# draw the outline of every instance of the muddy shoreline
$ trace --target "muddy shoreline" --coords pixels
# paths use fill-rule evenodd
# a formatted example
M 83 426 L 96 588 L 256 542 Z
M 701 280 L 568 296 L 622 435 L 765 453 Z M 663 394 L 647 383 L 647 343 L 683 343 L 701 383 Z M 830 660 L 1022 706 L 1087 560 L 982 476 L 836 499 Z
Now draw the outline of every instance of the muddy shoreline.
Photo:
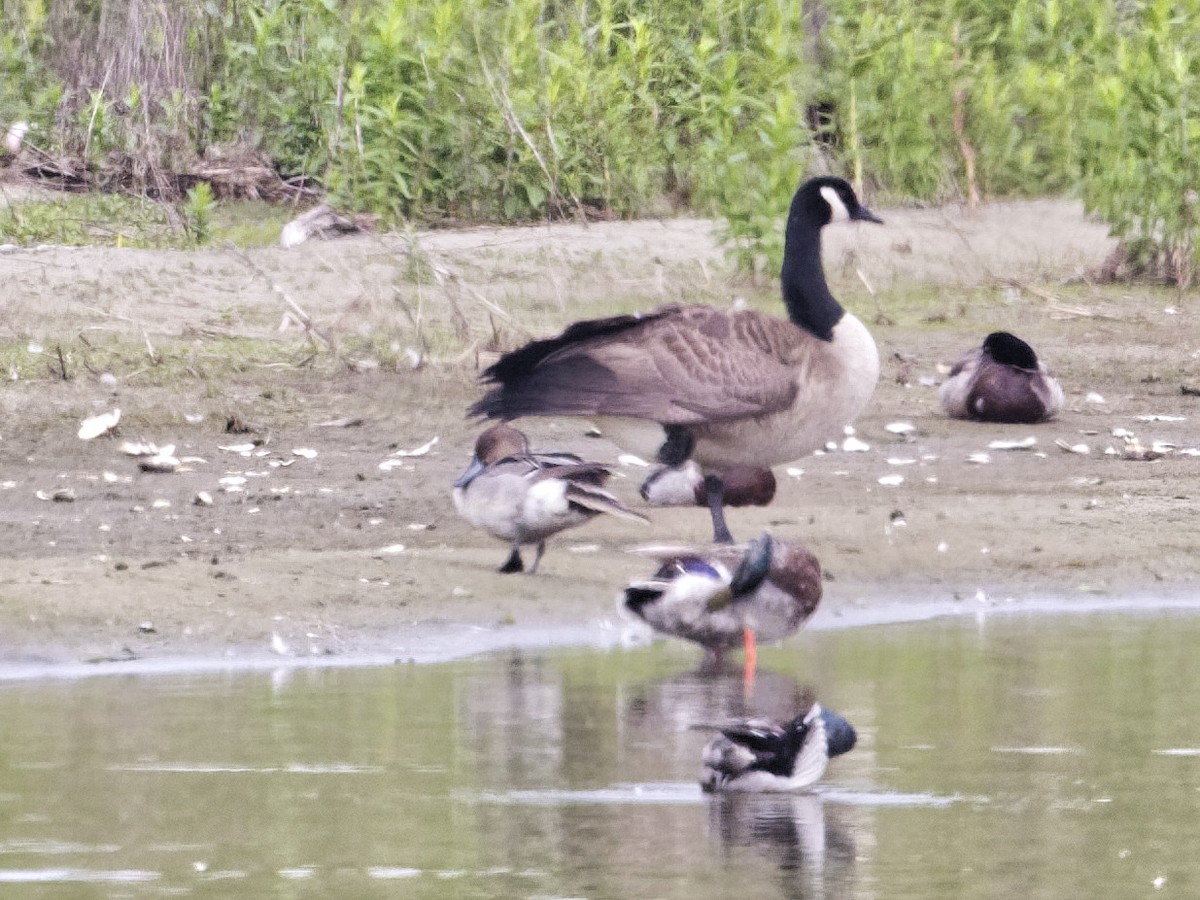
M 650 526 L 598 521 L 554 540 L 537 577 L 498 575 L 505 549 L 455 517 L 448 488 L 465 463 L 478 426 L 462 417 L 490 348 L 553 332 L 575 318 L 687 299 L 723 305 L 742 300 L 775 311 L 777 288 L 731 277 L 708 222 L 677 221 L 438 233 L 420 238 L 453 281 L 423 280 L 397 238 L 382 236 L 252 252 L 263 272 L 305 310 L 334 350 L 318 345 L 283 313 L 277 290 L 228 254 L 50 248 L 0 253 L 7 316 L 0 324 L 0 360 L 11 376 L 0 387 L 0 664 L 22 670 L 106 659 L 97 672 L 177 665 L 283 665 L 408 658 L 400 647 L 437 646 L 444 659 L 517 635 L 588 633 L 614 621 L 615 597 L 640 563 L 623 550 L 649 540 L 703 542 L 709 525 L 702 509 L 649 510 Z M 834 292 L 872 328 L 884 366 L 877 392 L 855 426 L 865 451 L 836 450 L 777 469 L 780 491 L 771 508 L 731 511 L 734 535 L 748 538 L 766 529 L 812 546 L 828 574 L 822 617 L 852 622 L 886 610 L 1024 608 L 1050 599 L 1065 612 L 1115 604 L 1150 609 L 1200 596 L 1192 504 L 1200 444 L 1200 410 L 1181 386 L 1200 384 L 1200 330 L 1193 295 L 1139 286 L 1095 286 L 1080 278 L 1112 248 L 1103 230 L 1071 202 L 1036 201 L 990 207 L 972 218 L 959 210 L 892 210 L 886 227 L 829 230 L 824 258 Z M 1027 338 L 1064 383 L 1068 406 L 1056 421 L 1036 426 L 990 426 L 947 420 L 936 406 L 941 367 L 998 326 Z M 620 450 L 571 419 L 523 422 L 535 448 L 568 450 L 615 466 L 614 490 L 634 506 L 644 469 L 619 463 Z M 179 472 L 148 474 L 119 448 L 127 439 L 176 444 Z M 81 419 L 113 407 L 122 409 L 120 435 L 78 440 Z M 1126 459 L 1119 429 L 1172 445 L 1155 460 Z M 1035 445 L 1019 452 L 988 449 L 993 441 L 1032 439 Z M 901 437 L 886 428 L 899 420 L 915 427 Z

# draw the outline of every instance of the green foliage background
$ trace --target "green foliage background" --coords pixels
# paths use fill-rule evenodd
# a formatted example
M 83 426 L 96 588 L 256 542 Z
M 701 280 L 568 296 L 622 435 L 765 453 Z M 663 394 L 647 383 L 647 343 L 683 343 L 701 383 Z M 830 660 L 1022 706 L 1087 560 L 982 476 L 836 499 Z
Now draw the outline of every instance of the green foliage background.
M 840 172 L 892 200 L 939 201 L 967 195 L 964 145 L 975 151 L 976 185 L 986 198 L 1076 192 L 1140 252 L 1167 258 L 1181 271 L 1194 269 L 1197 171 L 1192 145 L 1200 128 L 1200 0 L 950 0 L 944 3 L 886 0 L 702 0 L 648 4 L 614 0 L 0 0 L 0 123 L 26 118 L 40 126 L 29 139 L 50 156 L 81 160 L 97 183 L 147 184 L 162 170 L 180 171 L 208 152 L 252 152 L 287 176 L 305 176 L 325 185 L 341 205 L 417 221 L 515 221 L 578 215 L 634 216 L 680 209 L 724 216 L 740 262 L 778 254 L 778 223 L 796 183 L 812 169 Z

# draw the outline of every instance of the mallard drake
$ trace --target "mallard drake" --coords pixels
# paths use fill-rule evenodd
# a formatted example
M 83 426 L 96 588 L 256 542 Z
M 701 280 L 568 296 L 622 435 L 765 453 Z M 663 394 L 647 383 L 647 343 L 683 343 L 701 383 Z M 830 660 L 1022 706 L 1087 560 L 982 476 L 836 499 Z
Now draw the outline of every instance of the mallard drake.
M 733 542 L 723 516 L 723 471 L 735 466 L 769 467 L 801 457 L 841 434 L 872 394 L 879 374 L 879 355 L 868 329 L 840 305 L 828 289 L 820 257 L 821 228 L 835 220 L 882 221 L 859 202 L 850 185 L 840 178 L 821 177 L 808 180 L 794 195 L 788 216 L 781 281 L 788 320 L 749 310 L 720 310 L 698 305 L 670 305 L 649 313 L 575 322 L 557 337 L 533 341 L 505 355 L 481 375 L 492 389 L 470 408 L 470 414 L 508 421 L 528 415 L 564 415 L 592 418 L 618 445 L 672 467 L 692 458 L 709 472 L 706 494 L 716 541 Z
M 707 792 L 727 791 L 758 792 L 795 791 L 811 785 L 823 776 L 829 759 L 852 750 L 857 740 L 856 730 L 843 717 L 814 703 L 810 709 L 784 724 L 768 718 L 745 719 L 721 728 L 721 733 L 706 744 L 702 753 L 701 788 Z
M 531 453 L 525 435 L 508 424 L 498 424 L 485 430 L 477 440 L 472 461 L 454 484 L 453 499 L 458 512 L 473 525 L 511 544 L 511 553 L 499 571 L 505 574 L 524 570 L 520 546 L 536 543 L 536 554 L 528 573 L 535 574 L 549 537 L 604 513 L 645 523 L 646 517 L 632 510 L 602 487 L 611 474 L 608 468 L 567 453 Z
M 754 674 L 756 641 L 778 641 L 796 632 L 817 608 L 822 594 L 821 566 L 814 555 L 799 545 L 781 541 L 765 533 L 745 546 L 718 544 L 706 549 L 671 547 L 645 547 L 633 551 L 656 558 L 661 565 L 652 577 L 631 582 L 624 592 L 623 607 L 658 631 L 703 645 L 713 664 L 719 665 L 726 651 L 741 644 L 747 649 L 746 669 L 748 676 Z
M 1054 417 L 1063 408 L 1064 396 L 1061 386 L 1038 359 L 1031 346 L 1010 333 L 1001 331 L 988 334 L 981 346 L 967 351 L 952 366 L 949 376 L 938 392 L 943 410 L 951 417 L 1002 423 L 1037 423 Z

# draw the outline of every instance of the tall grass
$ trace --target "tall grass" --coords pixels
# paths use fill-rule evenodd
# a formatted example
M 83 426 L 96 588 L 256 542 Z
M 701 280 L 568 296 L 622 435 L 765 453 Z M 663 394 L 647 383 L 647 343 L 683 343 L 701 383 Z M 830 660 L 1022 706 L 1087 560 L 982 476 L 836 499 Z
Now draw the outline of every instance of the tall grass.
M 338 204 L 417 222 L 516 221 L 559 217 L 636 216 L 682 209 L 725 217 L 731 247 L 745 266 L 778 256 L 778 222 L 796 182 L 813 168 L 847 174 L 863 188 L 895 198 L 940 201 L 1076 191 L 1122 235 L 1183 272 L 1195 269 L 1196 109 L 1200 4 L 1193 0 L 1096 3 L 1088 0 L 946 0 L 822 0 L 821 4 L 750 0 L 384 0 L 0 0 L 0 120 L 33 119 L 40 127 L 30 141 L 89 183 L 182 198 L 209 156 L 267 162 L 283 177 L 323 184 Z

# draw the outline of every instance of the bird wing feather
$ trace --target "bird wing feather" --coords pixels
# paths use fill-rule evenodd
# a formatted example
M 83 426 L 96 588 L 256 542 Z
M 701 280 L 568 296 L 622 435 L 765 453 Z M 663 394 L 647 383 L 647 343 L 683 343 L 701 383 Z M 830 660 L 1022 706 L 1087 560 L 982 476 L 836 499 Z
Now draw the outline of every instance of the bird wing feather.
M 643 418 L 667 424 L 686 425 L 769 414 L 788 407 L 797 396 L 797 367 L 805 367 L 805 356 L 822 343 L 788 321 L 751 311 L 726 312 L 702 306 L 674 306 L 640 318 L 626 317 L 577 323 L 557 338 L 534 343 L 507 355 L 483 374 L 495 387 L 471 409 L 474 414 L 507 419 L 527 415 L 586 415 Z

